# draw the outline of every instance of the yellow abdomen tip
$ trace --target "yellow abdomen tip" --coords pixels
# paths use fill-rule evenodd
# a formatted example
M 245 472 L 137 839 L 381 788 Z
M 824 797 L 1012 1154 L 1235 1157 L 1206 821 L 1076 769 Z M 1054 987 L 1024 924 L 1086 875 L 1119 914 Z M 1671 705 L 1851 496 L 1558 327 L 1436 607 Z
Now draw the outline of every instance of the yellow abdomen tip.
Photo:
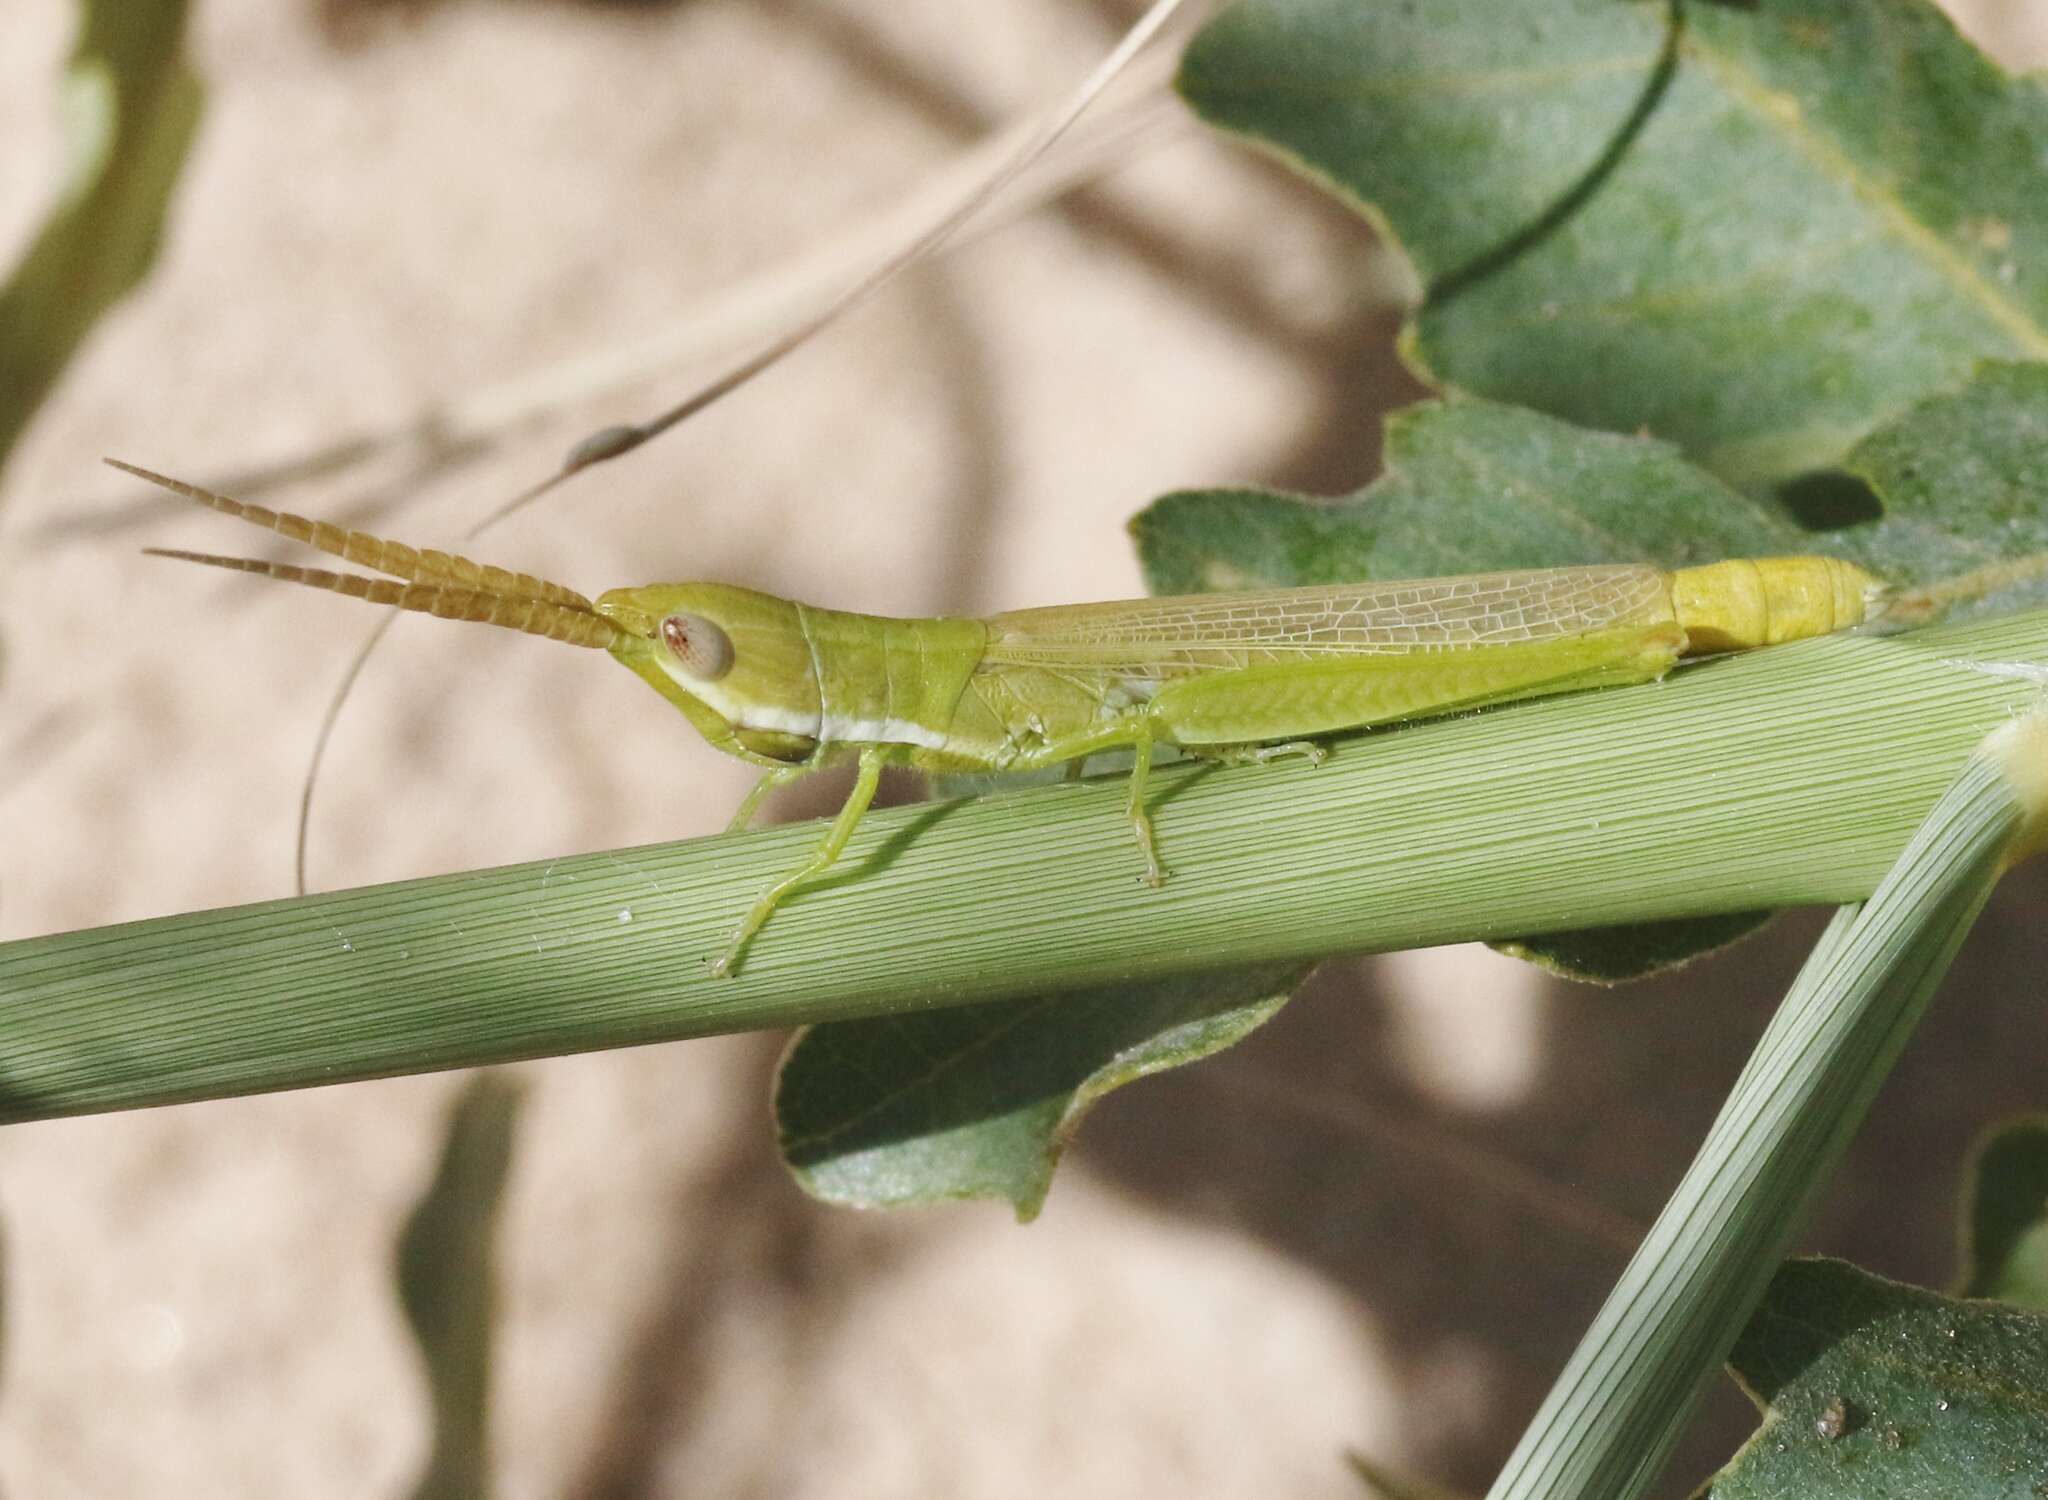
M 1836 632 L 1865 622 L 1882 590 L 1877 578 L 1853 564 L 1816 555 L 1734 560 L 1676 571 L 1672 576 L 1673 608 L 1688 638 L 1687 654 L 1703 654 L 1756 648 Z

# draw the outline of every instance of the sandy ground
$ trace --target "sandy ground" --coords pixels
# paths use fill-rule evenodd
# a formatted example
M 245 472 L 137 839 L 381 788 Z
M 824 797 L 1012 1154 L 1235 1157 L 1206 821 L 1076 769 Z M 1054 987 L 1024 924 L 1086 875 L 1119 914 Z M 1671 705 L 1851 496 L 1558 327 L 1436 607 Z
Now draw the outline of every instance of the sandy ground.
M 533 1064 L 508 1216 L 496 1456 L 504 1495 L 1356 1495 L 1345 1447 L 1467 1486 L 1483 1484 L 1694 1144 L 1814 927 L 1798 920 L 1682 982 L 1586 993 L 1473 949 L 1331 966 L 1278 1024 L 1226 1058 L 1111 1100 L 1028 1231 L 995 1206 L 863 1217 L 808 1204 L 779 1173 L 764 1120 L 772 1040 L 741 1038 Z M 140 544 L 219 545 L 219 524 L 140 498 L 95 465 L 108 452 L 207 481 L 629 342 L 896 200 L 987 127 L 1078 79 L 1135 5 L 1064 0 L 947 4 L 200 1 L 193 39 L 212 102 L 156 278 L 96 335 L 8 469 L 0 520 L 0 935 L 9 938 L 284 893 L 297 788 L 318 710 L 366 623 L 351 607 L 140 558 Z M 1126 595 L 1138 586 L 1121 521 L 1165 489 L 1243 479 L 1338 492 L 1372 477 L 1378 409 L 1406 399 L 1364 232 L 1316 195 L 1186 128 L 1084 193 L 922 271 L 745 395 L 498 533 L 487 555 L 584 585 L 707 575 L 846 606 L 919 614 Z M 13 1129 L 0 1136 L 6 1303 L 0 1482 L 13 1495 L 401 1494 L 426 1441 L 418 1371 L 389 1290 L 392 1236 L 430 1167 L 457 1077 L 440 1076 Z M 695 742 L 651 694 L 579 654 L 411 621 L 370 671 L 340 731 L 314 825 L 313 880 L 335 886 L 705 832 L 723 822 L 747 775 Z M 2000 1109 L 2039 1106 L 2039 872 L 2004 891 L 1827 1206 L 1812 1243 L 1922 1281 L 1947 1275 L 1954 1162 L 1976 1126 Z M 421 476 L 401 454 L 367 477 L 298 485 L 284 501 L 443 540 L 581 436 L 679 384 L 592 397 L 556 373 L 552 411 L 470 463 Z M 60 0 L 0 8 L 0 264 L 30 231 L 54 171 L 53 81 L 70 19 Z M 2048 57 L 2040 7 L 1981 5 L 1971 19 L 2014 57 Z M 1686 1472 L 1742 1427 L 1726 1393 Z M 782 817 L 817 812 L 829 791 L 780 804 Z

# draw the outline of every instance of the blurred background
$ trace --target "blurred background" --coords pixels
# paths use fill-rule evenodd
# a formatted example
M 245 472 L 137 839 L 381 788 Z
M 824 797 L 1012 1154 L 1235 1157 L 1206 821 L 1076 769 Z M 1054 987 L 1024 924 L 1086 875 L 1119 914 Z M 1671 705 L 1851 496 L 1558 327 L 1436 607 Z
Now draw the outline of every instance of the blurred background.
M 94 331 L 0 474 L 0 939 L 288 894 L 300 781 L 325 701 L 375 615 L 359 606 L 142 558 L 143 544 L 242 550 L 245 538 L 98 466 L 105 453 L 214 485 L 282 466 L 302 473 L 265 500 L 443 545 L 595 426 L 648 415 L 944 191 L 971 146 L 1077 83 L 1143 7 L 1129 0 L 846 0 L 195 0 L 186 39 L 208 101 L 151 277 Z M 1038 1224 L 1020 1230 L 1000 1204 L 860 1216 L 804 1200 L 776 1163 L 766 1101 L 779 1038 L 744 1037 L 529 1064 L 503 1215 L 492 1457 L 506 1497 L 1360 1493 L 1346 1450 L 1465 1488 L 1483 1487 L 1688 1157 L 1819 922 L 1809 913 L 1679 977 L 1608 992 L 1561 985 L 1479 948 L 1330 963 L 1276 1023 L 1223 1058 L 1116 1095 L 1092 1117 Z M 581 478 L 475 546 L 484 558 L 584 588 L 701 576 L 888 614 L 978 612 L 1139 592 L 1123 520 L 1167 489 L 1241 481 L 1341 494 L 1375 475 L 1381 413 L 1421 394 L 1391 352 L 1406 282 L 1360 221 L 1266 162 L 1199 131 L 1150 68 L 1060 158 L 1082 185 L 923 266 L 760 382 L 637 455 Z M 429 1077 L 13 1128 L 0 1135 L 0 1486 L 13 1494 L 405 1495 L 425 1462 L 429 1411 L 390 1270 L 400 1224 L 432 1172 L 459 1077 Z M 370 665 L 339 726 L 314 808 L 310 880 L 335 887 L 686 836 L 720 828 L 749 780 L 629 677 L 574 651 L 406 619 Z M 1809 1240 L 1885 1274 L 1940 1285 L 1951 1273 L 1956 1172 L 1971 1135 L 2000 1111 L 2039 1106 L 2039 867 L 2008 881 L 1886 1093 Z M 30 243 L 60 181 L 70 3 L 18 0 L 0 10 L 0 268 Z M 1958 21 L 2014 68 L 2048 62 L 2048 13 L 2026 0 L 1954 0 Z M 1745 1432 L 1746 1405 L 1726 1389 L 1665 1487 L 1680 1494 Z M 772 808 L 792 819 L 834 806 L 840 787 L 802 787 Z M 308 458 L 402 431 L 346 473 Z

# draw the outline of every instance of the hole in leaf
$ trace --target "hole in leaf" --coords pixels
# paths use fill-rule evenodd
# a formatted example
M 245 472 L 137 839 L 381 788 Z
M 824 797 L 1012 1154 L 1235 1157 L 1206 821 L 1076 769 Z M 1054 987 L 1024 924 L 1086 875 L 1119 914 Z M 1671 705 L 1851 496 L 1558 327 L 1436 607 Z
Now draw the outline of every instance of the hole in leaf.
M 1776 495 L 1798 525 L 1809 531 L 1832 531 L 1875 522 L 1883 517 L 1884 507 L 1876 492 L 1862 479 L 1842 471 L 1824 470 L 1799 476 L 1780 485 Z

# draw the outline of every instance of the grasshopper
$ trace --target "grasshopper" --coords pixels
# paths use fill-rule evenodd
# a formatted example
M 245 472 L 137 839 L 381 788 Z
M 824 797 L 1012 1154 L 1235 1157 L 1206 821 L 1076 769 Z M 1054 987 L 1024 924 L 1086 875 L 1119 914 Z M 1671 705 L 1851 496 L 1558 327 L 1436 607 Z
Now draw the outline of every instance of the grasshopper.
M 1165 880 L 1146 806 L 1147 777 L 1158 746 L 1231 762 L 1327 754 L 1316 736 L 1565 691 L 1655 680 L 1685 655 L 1749 649 L 1851 628 L 1871 617 L 1884 594 L 1876 578 L 1851 563 L 1819 556 L 1733 560 L 1668 572 L 1646 564 L 1580 566 L 1048 607 L 975 618 L 900 619 L 834 611 L 723 583 L 676 583 L 612 589 L 594 601 L 550 581 L 240 502 L 118 461 L 113 466 L 207 506 L 386 575 L 380 577 L 195 552 L 151 549 L 155 554 L 251 573 L 441 617 L 482 622 L 607 651 L 673 704 L 713 747 L 764 768 L 730 825 L 744 828 L 770 791 L 829 765 L 856 762 L 854 787 L 810 858 L 760 894 L 710 968 L 724 975 L 784 898 L 834 863 L 874 798 L 885 765 L 937 772 L 1026 770 L 1076 763 L 1105 750 L 1133 751 L 1125 813 L 1153 887 Z

